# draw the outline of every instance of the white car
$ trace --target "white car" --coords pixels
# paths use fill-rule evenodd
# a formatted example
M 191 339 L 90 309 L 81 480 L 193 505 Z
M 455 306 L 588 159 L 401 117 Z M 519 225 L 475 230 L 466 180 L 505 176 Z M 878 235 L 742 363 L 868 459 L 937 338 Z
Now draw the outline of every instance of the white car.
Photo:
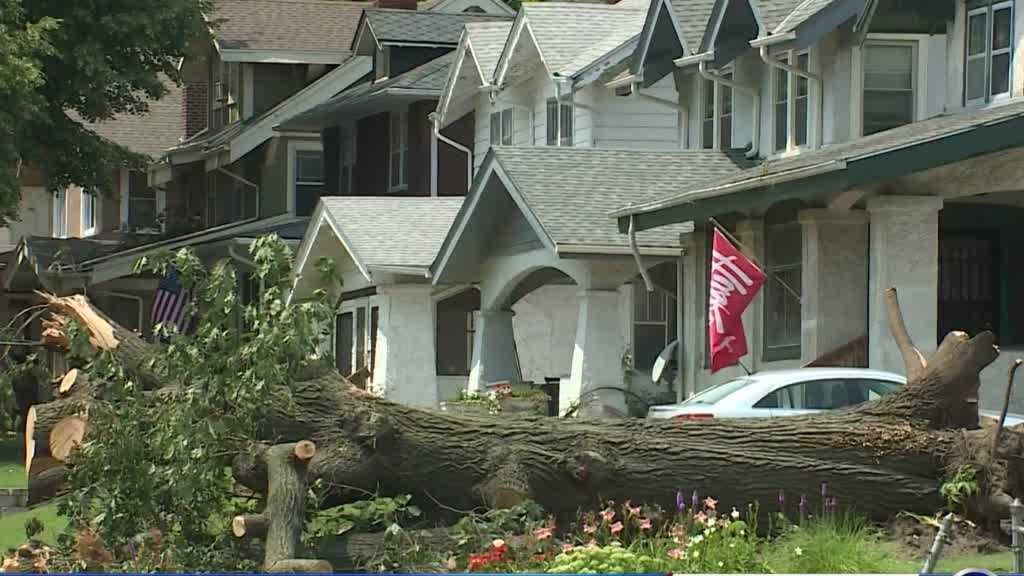
M 907 382 L 901 375 L 883 371 L 853 368 L 802 368 L 790 370 L 768 371 L 740 377 L 706 389 L 680 404 L 652 406 L 648 413 L 648 418 L 687 420 L 705 420 L 719 418 L 775 417 L 804 414 L 853 406 L 892 393 Z M 1024 416 L 1007 414 L 1006 426 L 1024 423 Z M 980 410 L 982 417 L 999 418 L 999 412 Z

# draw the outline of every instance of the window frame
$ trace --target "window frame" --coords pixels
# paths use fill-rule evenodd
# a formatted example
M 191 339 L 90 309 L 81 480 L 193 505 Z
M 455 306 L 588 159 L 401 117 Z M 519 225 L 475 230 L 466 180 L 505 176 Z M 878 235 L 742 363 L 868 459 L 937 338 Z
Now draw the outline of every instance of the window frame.
M 546 102 L 545 128 L 546 132 L 546 146 L 570 147 L 574 145 L 574 105 L 551 96 Z
M 366 298 L 360 298 L 342 303 L 335 312 L 335 320 L 332 332 L 332 349 L 337 356 L 339 343 L 338 324 L 338 319 L 347 314 L 351 316 L 351 347 L 349 354 L 351 374 L 365 367 L 369 368 L 371 375 L 376 366 L 375 357 L 379 340 L 377 332 L 380 332 L 381 308 L 379 302 Z M 363 331 L 360 335 L 360 323 Z M 336 356 L 335 365 L 339 361 Z
M 732 139 L 732 122 L 735 111 L 735 92 L 732 88 L 719 82 L 703 78 L 700 84 L 701 126 L 700 133 L 702 149 L 721 150 L 731 149 Z M 734 71 L 731 63 L 716 71 L 718 75 L 730 81 L 734 80 Z M 723 146 L 725 130 L 724 123 L 727 118 L 729 120 L 728 141 L 728 146 Z M 710 115 L 708 108 L 708 87 L 709 83 L 712 89 Z M 707 124 L 711 124 L 711 142 L 706 142 L 707 130 Z M 727 92 L 728 94 L 729 110 L 727 114 L 724 110 Z
M 794 218 L 764 219 L 764 253 L 763 268 L 766 278 L 763 293 L 762 320 L 763 324 L 761 350 L 763 361 L 768 362 L 800 359 L 802 352 L 802 286 L 803 256 L 803 227 L 794 213 Z M 801 290 L 800 298 L 796 303 L 799 329 L 796 342 L 780 344 L 772 341 L 772 334 L 768 329 L 771 319 L 773 298 L 771 296 L 775 290 L 780 290 L 789 298 L 796 298 L 789 290 Z M 777 263 L 773 261 L 772 240 L 773 229 L 794 228 L 800 232 L 800 249 L 796 261 L 788 260 Z M 798 269 L 801 274 L 801 281 L 795 286 L 784 286 L 779 277 L 780 273 L 790 272 Z M 791 209 L 795 213 L 801 208 L 794 205 Z
M 149 186 L 147 180 L 146 190 L 153 190 L 153 198 L 134 197 L 132 183 L 133 172 L 144 178 L 148 178 L 145 172 L 123 169 L 121 175 L 121 229 L 138 233 L 159 233 L 162 228 L 161 217 L 162 207 L 164 202 L 163 191 L 155 186 Z M 132 206 L 142 202 L 149 202 L 152 201 L 154 218 L 151 226 L 133 225 L 132 220 Z
M 867 75 L 867 51 L 871 46 L 880 47 L 898 47 L 911 49 L 911 86 L 910 90 L 912 106 L 908 124 L 915 122 L 921 117 L 920 106 L 921 91 L 920 66 L 921 45 L 919 40 L 911 40 L 876 38 L 869 37 L 861 49 L 860 68 L 860 83 L 858 95 L 860 102 L 859 121 L 860 129 L 858 133 L 861 137 L 865 135 L 866 116 L 865 95 L 868 90 L 866 79 Z M 895 92 L 904 93 L 908 90 L 876 89 L 872 92 Z
M 516 113 L 512 106 L 491 112 L 489 116 L 489 131 L 490 129 L 489 144 L 492 146 L 508 146 L 513 145 L 514 141 L 515 123 Z M 505 128 L 507 118 L 509 129 L 507 134 Z
M 1014 4 L 1013 0 L 973 0 L 965 4 L 963 60 L 963 102 L 966 107 L 982 106 L 1011 98 L 1013 91 L 1013 66 L 1015 37 Z M 994 37 L 995 13 L 1002 10 L 1010 10 L 1010 22 L 1009 45 L 1005 48 L 994 49 L 992 45 Z M 992 93 L 993 65 L 994 57 L 1007 55 L 1009 60 L 1007 74 L 1007 91 L 996 94 Z M 985 15 L 985 29 L 984 48 L 979 54 L 970 55 L 970 30 L 971 18 L 978 15 Z M 969 98 L 969 81 L 970 61 L 980 59 L 983 63 L 983 96 L 974 99 Z
M 815 88 L 811 80 L 772 65 L 770 86 L 771 102 L 771 149 L 773 155 L 783 155 L 815 148 L 818 131 L 818 110 Z M 772 56 L 778 61 L 789 66 L 796 67 L 802 55 L 807 57 L 807 65 L 804 71 L 814 75 L 814 52 L 808 48 L 797 50 L 788 50 Z M 797 102 L 801 99 L 806 99 L 807 112 L 805 142 L 800 145 L 797 140 L 797 125 L 796 118 Z M 786 106 L 786 147 L 779 147 L 777 131 L 779 127 L 778 106 L 784 102 Z M 786 77 L 786 99 L 782 100 L 777 97 L 782 75 Z M 806 83 L 806 93 L 803 97 L 798 95 L 801 82 Z
M 57 189 L 51 194 L 52 198 L 52 234 L 54 238 L 65 238 L 68 236 L 67 215 L 67 194 L 65 189 Z
M 408 189 L 408 138 L 409 132 L 408 109 L 392 110 L 389 116 L 389 144 L 388 179 L 390 192 L 402 191 Z M 398 162 L 398 177 L 396 182 L 395 173 L 395 160 L 397 156 Z
M 82 237 L 91 236 L 97 233 L 99 226 L 100 194 L 85 188 L 80 188 L 80 228 Z
M 651 298 L 642 279 L 636 279 L 631 283 L 630 304 L 630 331 L 632 355 L 632 368 L 642 372 L 649 372 L 652 367 L 639 367 L 638 362 L 639 355 L 637 348 L 639 340 L 637 336 L 637 328 L 644 326 L 654 326 L 663 328 L 665 343 L 655 356 L 661 353 L 667 345 L 676 339 L 675 328 L 677 299 L 675 295 L 659 286 L 654 286 L 654 295 L 660 299 L 660 305 L 663 319 L 638 319 L 638 308 L 641 298 Z M 649 300 L 643 304 L 646 309 Z
M 297 181 L 298 177 L 297 170 L 297 160 L 298 152 L 318 152 L 323 153 L 323 147 L 321 141 L 307 140 L 289 142 L 287 150 L 287 184 L 288 188 L 287 209 L 289 214 L 295 215 L 297 207 Z M 324 158 L 324 168 L 326 171 L 326 158 Z M 326 181 L 326 173 L 322 178 Z

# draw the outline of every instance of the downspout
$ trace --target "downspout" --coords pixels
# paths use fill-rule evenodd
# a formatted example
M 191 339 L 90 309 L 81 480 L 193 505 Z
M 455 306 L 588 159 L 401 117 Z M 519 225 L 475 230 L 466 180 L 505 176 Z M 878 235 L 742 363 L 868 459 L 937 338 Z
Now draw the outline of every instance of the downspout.
M 645 287 L 648 292 L 653 292 L 654 288 L 653 283 L 646 269 L 643 264 L 636 241 L 635 226 L 635 215 L 630 215 L 630 219 L 628 233 L 630 248 L 641 276 L 644 281 Z
M 721 84 L 729 87 L 734 90 L 744 93 L 752 97 L 753 103 L 753 124 L 752 129 L 751 150 L 745 155 L 749 159 L 754 159 L 759 155 L 760 145 L 760 132 L 761 114 L 760 110 L 761 104 L 759 91 L 725 78 L 718 74 L 708 70 L 706 61 L 701 60 L 698 64 L 698 72 L 701 77 L 716 84 Z
M 468 148 L 453 140 L 447 137 L 440 132 L 440 118 L 435 111 L 427 117 L 433 122 L 433 136 L 438 140 L 445 143 L 466 154 L 467 158 L 467 190 L 472 185 L 473 177 L 473 168 L 472 151 Z M 434 182 L 432 182 L 432 187 L 436 185 L 437 168 L 436 166 L 439 159 L 435 155 L 434 162 L 435 166 L 432 170 L 432 177 L 434 177 Z
M 223 174 L 234 180 L 242 183 L 254 189 L 256 201 L 256 214 L 253 219 L 258 219 L 260 216 L 260 190 L 259 185 L 247 179 L 224 168 L 220 167 L 218 161 L 218 166 L 215 171 Z
M 822 130 L 823 106 L 824 102 L 823 93 L 823 87 L 821 77 L 808 71 L 805 71 L 773 58 L 769 55 L 769 45 L 763 44 L 759 46 L 759 53 L 761 60 L 771 67 L 776 68 L 806 79 L 814 83 L 817 93 L 817 98 L 818 103 L 816 116 L 815 135 L 815 145 L 822 138 Z M 791 93 L 788 98 L 792 99 L 794 97 Z

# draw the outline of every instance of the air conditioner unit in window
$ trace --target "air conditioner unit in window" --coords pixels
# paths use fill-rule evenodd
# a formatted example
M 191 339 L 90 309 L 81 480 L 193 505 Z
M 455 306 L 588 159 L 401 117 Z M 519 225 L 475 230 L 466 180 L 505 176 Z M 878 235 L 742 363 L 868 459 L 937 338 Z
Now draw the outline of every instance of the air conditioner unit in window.
M 214 100 L 222 102 L 227 100 L 227 93 L 224 82 L 215 82 L 213 85 L 213 96 Z

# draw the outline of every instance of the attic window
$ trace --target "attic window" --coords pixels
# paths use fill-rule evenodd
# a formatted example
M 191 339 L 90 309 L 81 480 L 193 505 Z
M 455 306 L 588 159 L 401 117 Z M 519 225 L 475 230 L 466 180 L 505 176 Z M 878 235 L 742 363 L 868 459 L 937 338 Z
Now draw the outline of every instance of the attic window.
M 375 58 L 374 71 L 374 76 L 375 80 L 382 80 L 390 77 L 390 47 L 385 46 L 377 50 Z

